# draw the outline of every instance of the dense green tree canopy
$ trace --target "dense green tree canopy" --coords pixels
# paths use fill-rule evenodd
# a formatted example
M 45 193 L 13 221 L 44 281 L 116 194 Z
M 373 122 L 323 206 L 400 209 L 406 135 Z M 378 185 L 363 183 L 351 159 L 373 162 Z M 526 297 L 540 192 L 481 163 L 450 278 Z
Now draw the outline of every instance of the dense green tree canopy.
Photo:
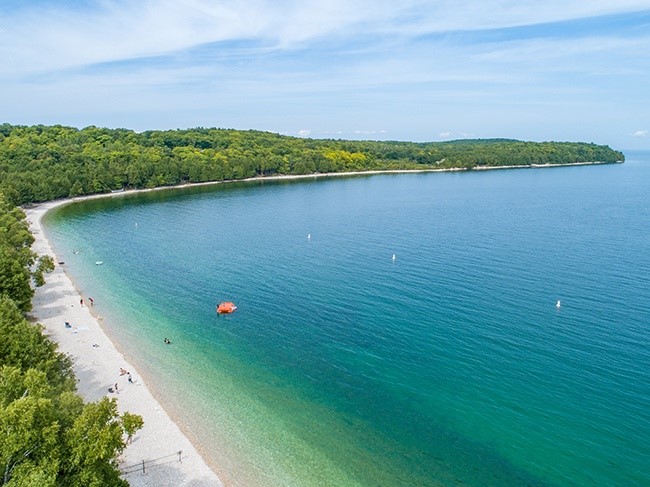
M 0 485 L 17 486 L 123 486 L 128 484 L 119 477 L 115 456 L 123 450 L 129 437 L 142 426 L 142 418 L 128 413 L 119 416 L 115 400 L 106 398 L 96 403 L 85 404 L 75 392 L 75 382 L 70 359 L 57 351 L 56 344 L 43 335 L 41 327 L 28 321 L 23 313 L 31 308 L 32 284 L 43 284 L 43 273 L 53 269 L 52 258 L 37 259 L 30 247 L 33 241 L 22 211 L 9 205 L 0 194 Z
M 552 142 L 536 143 L 502 139 L 468 140 L 434 143 L 322 140 L 295 138 L 266 132 L 200 128 L 185 130 L 134 132 L 129 130 L 88 127 L 81 130 L 62 126 L 14 126 L 3 123 L 0 127 L 0 189 L 11 203 L 18 204 L 117 190 L 235 179 L 282 174 L 303 174 L 386 169 L 465 168 L 490 166 L 623 161 L 624 155 L 605 146 L 584 143 Z
M 34 240 L 30 232 L 22 210 L 9 204 L 0 192 L 0 296 L 10 296 L 16 303 L 22 311 L 29 311 L 31 307 L 31 300 L 33 296 L 32 282 L 38 286 L 44 284 L 43 273 L 53 270 L 53 262 L 51 258 L 46 256 L 38 259 L 35 253 L 30 248 Z

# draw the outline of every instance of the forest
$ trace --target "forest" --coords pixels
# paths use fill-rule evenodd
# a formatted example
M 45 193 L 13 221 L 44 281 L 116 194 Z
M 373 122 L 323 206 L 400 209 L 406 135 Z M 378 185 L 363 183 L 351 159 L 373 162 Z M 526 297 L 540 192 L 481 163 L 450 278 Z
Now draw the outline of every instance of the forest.
M 41 326 L 29 320 L 27 313 L 32 307 L 33 287 L 43 285 L 46 273 L 55 269 L 51 257 L 37 257 L 30 248 L 34 240 L 29 230 L 23 211 L 9 203 L 0 195 L 0 485 L 14 486 L 127 486 L 127 482 L 120 477 L 116 457 L 126 446 L 128 439 L 144 424 L 141 417 L 130 413 L 118 414 L 116 399 L 105 398 L 93 403 L 85 403 L 76 392 L 76 382 L 69 357 L 57 351 L 57 345 L 44 335 Z
M 125 129 L 110 129 L 91 126 L 81 129 L 63 126 L 19 126 L 6 124 L 0 125 L 0 191 L 9 203 L 16 205 L 113 191 L 278 175 L 294 175 L 376 170 L 476 168 L 518 165 L 599 162 L 611 163 L 623 161 L 625 155 L 606 146 L 589 143 L 563 142 L 529 142 L 506 139 L 483 139 L 425 143 L 386 141 L 325 140 L 291 137 L 263 131 L 208 128 L 137 132 Z
M 123 190 L 258 177 L 395 169 L 474 169 L 487 167 L 586 162 L 621 163 L 625 155 L 600 144 L 564 142 L 525 142 L 505 139 L 471 140 L 431 143 L 324 140 L 305 139 L 264 132 L 209 128 L 138 132 L 130 130 L 89 127 L 82 129 L 60 126 L 15 126 L 0 124 L 0 485 L 79 486 L 124 486 L 116 459 L 134 433 L 143 426 L 142 417 L 128 413 L 118 414 L 116 400 L 106 398 L 94 403 L 85 403 L 78 394 L 70 358 L 57 351 L 57 345 L 45 336 L 41 326 L 28 320 L 35 288 L 44 284 L 46 274 L 55 268 L 51 257 L 39 257 L 30 249 L 34 240 L 20 205 L 56 199 Z

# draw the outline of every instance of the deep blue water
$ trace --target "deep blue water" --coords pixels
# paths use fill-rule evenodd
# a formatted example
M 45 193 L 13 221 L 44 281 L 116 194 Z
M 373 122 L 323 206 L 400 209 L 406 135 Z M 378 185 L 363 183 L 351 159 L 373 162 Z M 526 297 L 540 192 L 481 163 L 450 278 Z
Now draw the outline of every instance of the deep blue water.
M 628 152 L 626 164 L 485 172 L 387 175 L 288 182 L 242 183 L 150 193 L 110 200 L 90 201 L 61 208 L 49 216 L 47 233 L 76 283 L 106 316 L 106 330 L 135 363 L 173 415 L 231 485 L 406 485 L 650 485 L 650 200 L 650 152 Z M 217 317 L 214 306 L 221 300 L 234 300 L 240 308 L 233 316 Z M 161 343 L 164 335 L 173 339 L 172 348 Z

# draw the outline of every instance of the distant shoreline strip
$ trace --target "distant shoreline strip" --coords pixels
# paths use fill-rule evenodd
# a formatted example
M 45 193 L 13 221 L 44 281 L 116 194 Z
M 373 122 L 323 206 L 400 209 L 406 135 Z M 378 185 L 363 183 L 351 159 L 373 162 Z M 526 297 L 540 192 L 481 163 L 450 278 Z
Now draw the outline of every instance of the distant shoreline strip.
M 48 210 L 70 203 L 93 199 L 118 197 L 156 191 L 197 187 L 242 182 L 293 180 L 372 175 L 389 174 L 400 174 L 438 172 L 461 172 L 515 169 L 534 169 L 560 167 L 594 165 L 622 164 L 624 161 L 609 162 L 597 161 L 589 162 L 562 163 L 554 164 L 539 164 L 496 166 L 482 166 L 450 168 L 400 169 L 337 172 L 329 173 L 316 173 L 296 175 L 257 176 L 249 178 L 212 181 L 193 183 L 185 183 L 176 185 L 151 188 L 114 190 L 109 193 L 102 193 L 32 203 L 21 206 L 26 209 L 32 208 L 46 204 L 52 204 Z

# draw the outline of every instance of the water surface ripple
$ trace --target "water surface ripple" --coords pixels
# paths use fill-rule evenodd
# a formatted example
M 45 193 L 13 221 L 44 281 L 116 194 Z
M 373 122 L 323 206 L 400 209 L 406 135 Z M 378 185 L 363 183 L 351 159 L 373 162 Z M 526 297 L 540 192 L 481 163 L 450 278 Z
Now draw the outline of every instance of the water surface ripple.
M 47 217 L 48 235 L 78 285 L 95 299 L 110 335 L 130 356 L 181 425 L 232 485 L 334 486 L 533 485 L 650 485 L 647 463 L 650 458 L 650 242 L 650 153 L 629 153 L 626 165 L 464 173 L 392 175 L 296 182 L 237 184 L 153 193 L 106 201 L 91 201 L 62 208 Z M 217 317 L 213 309 L 219 300 L 234 300 L 240 308 L 233 316 Z M 173 347 L 162 345 L 163 336 L 172 337 Z

